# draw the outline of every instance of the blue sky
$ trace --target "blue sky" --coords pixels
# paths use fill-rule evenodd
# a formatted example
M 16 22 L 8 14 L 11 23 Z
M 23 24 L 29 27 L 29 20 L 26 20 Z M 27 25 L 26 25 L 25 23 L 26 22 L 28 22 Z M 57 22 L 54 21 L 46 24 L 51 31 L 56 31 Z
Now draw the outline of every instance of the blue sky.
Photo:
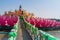
M 34 13 L 37 17 L 50 18 L 59 18 L 60 20 L 60 0 L 0 0 L 0 14 L 3 14 L 5 10 L 6 11 L 18 9 L 20 4 L 21 4 L 23 9 L 27 10 L 29 12 Z

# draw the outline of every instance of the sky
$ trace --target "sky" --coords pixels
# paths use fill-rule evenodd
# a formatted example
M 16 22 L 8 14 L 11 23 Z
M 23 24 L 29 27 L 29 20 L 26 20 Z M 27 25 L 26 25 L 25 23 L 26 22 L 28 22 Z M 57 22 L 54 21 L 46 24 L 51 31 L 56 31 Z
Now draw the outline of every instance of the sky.
M 4 14 L 4 11 L 8 11 L 12 10 L 19 9 L 19 5 L 23 6 L 22 7 L 22 9 L 26 10 L 31 13 L 34 13 L 36 15 L 34 16 L 45 18 L 55 18 L 60 19 L 60 0 L 0 0 L 0 14 Z

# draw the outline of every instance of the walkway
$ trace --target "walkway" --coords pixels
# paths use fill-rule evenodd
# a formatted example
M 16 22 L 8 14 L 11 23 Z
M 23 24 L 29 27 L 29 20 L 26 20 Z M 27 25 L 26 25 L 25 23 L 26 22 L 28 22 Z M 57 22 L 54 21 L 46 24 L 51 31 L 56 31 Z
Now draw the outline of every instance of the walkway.
M 21 19 L 19 26 L 17 38 L 17 40 L 32 40 L 32 39 L 27 31 L 23 28 L 23 23 Z

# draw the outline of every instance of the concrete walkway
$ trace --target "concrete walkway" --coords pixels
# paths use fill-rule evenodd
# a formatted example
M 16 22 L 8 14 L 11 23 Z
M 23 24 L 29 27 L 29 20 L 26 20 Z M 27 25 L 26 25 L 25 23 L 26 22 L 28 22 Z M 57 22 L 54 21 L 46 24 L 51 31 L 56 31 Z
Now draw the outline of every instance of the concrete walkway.
M 21 20 L 20 22 L 18 31 L 17 40 L 32 40 L 32 39 L 29 34 L 23 27 L 23 21 Z
M 23 40 L 22 31 L 21 27 L 20 29 L 20 25 L 19 23 L 18 29 L 17 36 L 16 40 Z

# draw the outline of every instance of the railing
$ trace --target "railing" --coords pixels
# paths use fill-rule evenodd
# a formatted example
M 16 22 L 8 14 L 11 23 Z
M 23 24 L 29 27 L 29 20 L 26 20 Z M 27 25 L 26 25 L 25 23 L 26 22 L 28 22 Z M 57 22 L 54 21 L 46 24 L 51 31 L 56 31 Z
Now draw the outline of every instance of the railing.
M 24 27 L 29 33 L 33 40 L 57 40 L 55 37 L 49 34 L 48 33 L 41 30 L 37 30 L 39 29 L 37 28 L 34 26 L 33 26 L 25 21 L 23 17 L 20 19 L 24 20 Z
M 49 34 L 41 30 L 39 30 L 39 35 L 40 33 L 39 37 L 40 35 L 40 40 L 56 40 L 56 38 Z

